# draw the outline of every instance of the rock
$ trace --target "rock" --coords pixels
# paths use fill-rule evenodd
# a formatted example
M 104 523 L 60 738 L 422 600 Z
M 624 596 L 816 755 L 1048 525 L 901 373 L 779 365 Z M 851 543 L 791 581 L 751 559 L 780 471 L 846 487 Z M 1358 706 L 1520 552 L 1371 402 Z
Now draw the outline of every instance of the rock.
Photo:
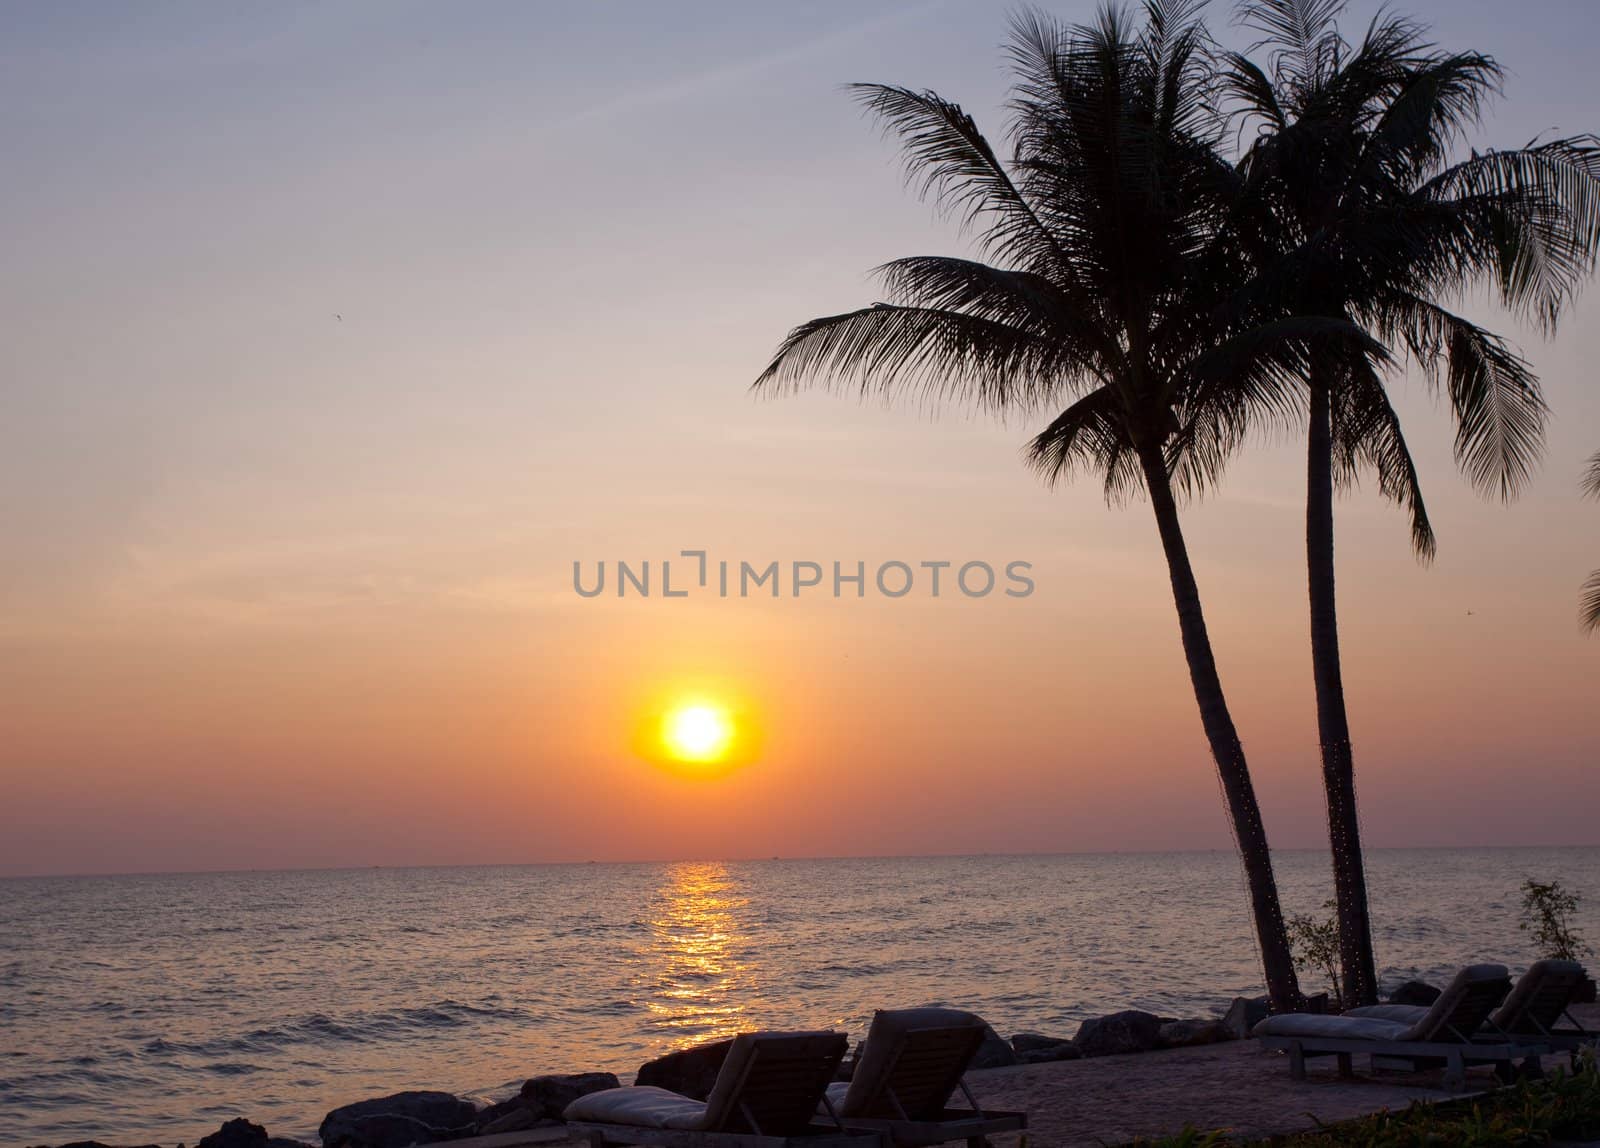
M 397 1148 L 461 1138 L 475 1132 L 477 1112 L 471 1103 L 446 1092 L 434 1091 L 407 1091 L 342 1106 L 326 1115 L 318 1131 L 324 1148 Z
M 1073 1040 L 1074 1045 L 1083 1056 L 1111 1055 L 1147 1051 L 1159 1046 L 1161 1025 L 1171 1020 L 1142 1010 L 1125 1010 L 1083 1022 Z
M 1031 1051 L 1050 1049 L 1062 1044 L 1070 1043 L 1072 1038 L 1065 1036 L 1051 1036 L 1028 1032 L 1015 1034 L 1011 1039 L 1011 1045 L 1019 1057 Z
M 477 1130 L 479 1134 L 495 1134 L 522 1130 L 545 1123 L 559 1122 L 566 1107 L 581 1095 L 621 1086 L 618 1078 L 608 1071 L 587 1073 L 543 1075 L 526 1080 L 516 1096 L 488 1106 L 477 1113 Z
M 356 1117 L 341 1128 L 335 1139 L 323 1139 L 324 1148 L 408 1148 L 412 1145 L 427 1144 L 461 1138 L 475 1131 L 475 1124 L 453 1129 L 441 1128 L 399 1113 L 375 1113 L 367 1116 Z
M 313 1148 L 293 1139 L 268 1137 L 262 1127 L 240 1118 L 224 1123 L 217 1131 L 197 1141 L 197 1148 L 247 1148 Z M 99 1141 L 90 1140 L 64 1143 L 58 1148 L 114 1148 Z M 143 1145 L 136 1148 L 161 1148 L 157 1145 Z M 181 1142 L 176 1148 L 185 1148 Z M 49 1148 L 41 1145 L 36 1148 Z
M 536 1110 L 516 1104 L 513 1100 L 513 1107 L 496 1118 L 486 1120 L 481 1117 L 477 1129 L 478 1135 L 493 1135 L 521 1131 L 540 1126 L 557 1124 L 562 1122 L 541 1116 Z
M 1388 1003 L 1427 1007 L 1433 1004 L 1441 994 L 1441 990 L 1420 980 L 1408 980 L 1397 987 L 1390 995 Z
M 1018 1054 L 1018 1062 L 1022 1064 L 1032 1064 L 1079 1059 L 1083 1054 L 1070 1040 L 1055 1045 L 1031 1048 Z
M 1161 1021 L 1156 1015 L 1138 1010 L 1125 1010 L 1117 1013 L 1084 1021 L 1073 1042 L 1083 1056 L 1090 1057 L 1148 1051 L 1159 1046 Z
M 266 1129 L 243 1118 L 236 1118 L 223 1123 L 218 1131 L 201 1138 L 198 1142 L 198 1148 L 266 1148 L 268 1141 Z
M 545 1118 L 559 1120 L 567 1106 L 580 1097 L 594 1092 L 620 1087 L 618 1076 L 610 1072 L 587 1072 L 572 1074 L 553 1074 L 537 1076 L 525 1081 L 520 1091 L 520 1098 L 528 1107 L 536 1107 Z
M 535 1119 L 539 1119 L 539 1113 L 530 1111 L 523 1103 L 519 1094 L 504 1100 L 490 1103 L 477 1111 L 475 1120 L 477 1129 L 480 1134 L 484 1134 L 489 1126 L 519 1113 L 528 1113 Z M 506 1128 L 507 1132 L 518 1128 Z
M 998 1035 L 991 1027 L 986 1026 L 984 1038 L 970 1064 L 970 1069 L 981 1069 L 1012 1066 L 1018 1063 L 1017 1055 L 1011 1044 Z
M 1160 1043 L 1163 1047 L 1189 1047 L 1209 1044 L 1235 1039 L 1234 1034 L 1223 1021 L 1216 1019 L 1197 1019 L 1172 1020 L 1160 1025 L 1158 1032 Z
M 638 1071 L 635 1083 L 639 1085 L 653 1085 L 701 1101 L 708 1095 L 733 1041 L 729 1039 L 697 1046 L 661 1057 L 643 1064 Z
M 1245 1039 L 1250 1037 L 1255 1026 L 1270 1014 L 1270 999 L 1264 996 L 1252 998 L 1235 997 L 1221 1021 L 1236 1038 Z

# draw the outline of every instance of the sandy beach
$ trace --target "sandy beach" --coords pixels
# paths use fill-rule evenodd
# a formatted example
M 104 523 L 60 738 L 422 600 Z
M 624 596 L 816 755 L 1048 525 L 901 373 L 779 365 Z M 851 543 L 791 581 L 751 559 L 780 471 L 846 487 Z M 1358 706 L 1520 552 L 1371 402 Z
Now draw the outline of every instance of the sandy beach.
M 1401 1111 L 1415 1102 L 1438 1102 L 1466 1096 L 1443 1089 L 1439 1072 L 1370 1074 L 1360 1062 L 1355 1079 L 1339 1079 L 1330 1061 L 1315 1066 L 1305 1082 L 1291 1079 L 1284 1056 L 1264 1050 L 1253 1041 L 973 1071 L 965 1079 L 982 1105 L 991 1109 L 1027 1112 L 1028 1133 L 992 1138 L 994 1148 L 1101 1148 L 1179 1132 L 1188 1124 L 1202 1131 L 1222 1130 L 1241 1138 L 1265 1138 L 1309 1130 L 1386 1110 Z M 525 1144 L 572 1143 L 559 1127 L 462 1142 L 472 1148 L 511 1148 Z M 1574 1011 L 1586 1028 L 1600 1024 L 1600 1006 L 1588 1005 Z M 1487 1070 L 1473 1070 L 1468 1091 L 1492 1088 L 1495 1080 Z
M 1217 1045 L 980 1071 L 969 1075 L 968 1082 L 983 1105 L 1029 1114 L 1028 1148 L 1072 1148 L 1122 1143 L 1140 1138 L 1178 1132 L 1188 1123 L 1202 1130 L 1225 1129 L 1234 1134 L 1260 1137 L 1312 1129 L 1316 1125 L 1355 1118 L 1385 1109 L 1402 1110 L 1414 1101 L 1438 1101 L 1455 1095 L 1444 1090 L 1436 1073 L 1363 1075 L 1342 1081 L 1330 1070 L 1317 1072 L 1307 1081 L 1291 1080 L 1284 1057 L 1263 1050 L 1252 1040 Z M 1487 1073 L 1474 1073 L 1474 1083 L 1484 1088 L 1493 1082 Z

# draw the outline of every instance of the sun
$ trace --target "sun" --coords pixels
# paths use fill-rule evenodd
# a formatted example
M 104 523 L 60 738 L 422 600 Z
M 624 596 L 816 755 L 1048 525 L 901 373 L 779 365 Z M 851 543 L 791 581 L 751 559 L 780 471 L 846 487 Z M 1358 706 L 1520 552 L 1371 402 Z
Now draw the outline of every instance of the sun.
M 679 705 L 667 713 L 662 723 L 661 736 L 663 747 L 673 759 L 685 762 L 707 763 L 720 761 L 725 757 L 734 738 L 734 724 L 726 711 L 715 705 L 703 703 Z

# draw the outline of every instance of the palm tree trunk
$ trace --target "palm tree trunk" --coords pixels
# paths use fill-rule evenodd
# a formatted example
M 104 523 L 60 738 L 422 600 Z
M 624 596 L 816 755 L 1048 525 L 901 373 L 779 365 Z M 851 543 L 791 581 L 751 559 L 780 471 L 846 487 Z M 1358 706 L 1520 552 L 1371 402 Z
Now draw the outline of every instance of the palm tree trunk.
M 1276 889 L 1269 850 L 1245 756 L 1225 700 L 1200 603 L 1198 589 L 1182 533 L 1167 466 L 1159 446 L 1142 445 L 1138 450 L 1166 558 L 1186 657 L 1205 733 L 1222 783 L 1230 821 L 1244 867 L 1269 997 L 1275 1012 L 1293 1011 L 1302 1005 L 1294 965 Z
M 1343 1002 L 1346 1008 L 1377 1004 L 1378 992 L 1353 772 L 1353 757 L 1342 684 L 1335 591 L 1331 402 L 1323 367 L 1312 371 L 1308 459 L 1306 534 L 1313 671 L 1339 931 Z

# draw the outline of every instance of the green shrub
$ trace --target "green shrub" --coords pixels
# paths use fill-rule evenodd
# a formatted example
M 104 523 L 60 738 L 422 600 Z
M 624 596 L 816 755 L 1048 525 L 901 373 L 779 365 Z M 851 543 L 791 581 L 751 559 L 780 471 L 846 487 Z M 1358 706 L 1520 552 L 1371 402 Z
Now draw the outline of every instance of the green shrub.
M 1344 1007 L 1339 969 L 1340 938 L 1336 914 L 1337 902 L 1330 899 L 1323 906 L 1331 915 L 1321 920 L 1305 914 L 1294 914 L 1287 919 L 1286 925 L 1296 965 L 1303 971 L 1320 972 L 1327 978 L 1332 998 L 1337 1011 L 1342 1012 Z
M 1541 956 L 1552 959 L 1575 960 L 1591 950 L 1572 922 L 1581 901 L 1581 895 L 1564 888 L 1558 879 L 1547 883 L 1536 882 L 1530 878 L 1525 880 L 1521 888 L 1522 900 L 1520 930 L 1532 933 L 1532 938 Z

